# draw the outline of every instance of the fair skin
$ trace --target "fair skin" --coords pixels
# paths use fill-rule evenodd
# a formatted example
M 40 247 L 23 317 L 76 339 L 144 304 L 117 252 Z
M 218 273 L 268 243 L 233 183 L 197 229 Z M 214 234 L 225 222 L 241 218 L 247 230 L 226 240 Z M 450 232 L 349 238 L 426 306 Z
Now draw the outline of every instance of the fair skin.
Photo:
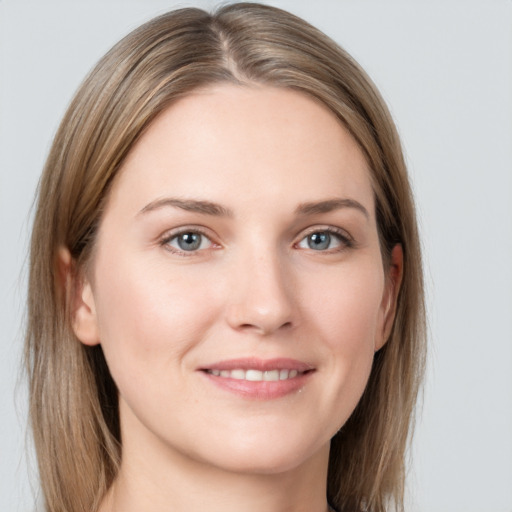
M 130 152 L 113 185 L 88 270 L 80 284 L 74 312 L 74 332 L 85 345 L 101 344 L 114 381 L 118 385 L 123 448 L 120 474 L 100 507 L 100 512 L 236 512 L 324 512 L 329 441 L 352 413 L 366 385 L 375 352 L 385 343 L 392 324 L 402 265 L 399 246 L 392 253 L 391 270 L 383 268 L 374 209 L 374 198 L 367 164 L 357 144 L 329 110 L 297 91 L 257 86 L 235 86 L 225 84 L 194 92 L 161 114 Z

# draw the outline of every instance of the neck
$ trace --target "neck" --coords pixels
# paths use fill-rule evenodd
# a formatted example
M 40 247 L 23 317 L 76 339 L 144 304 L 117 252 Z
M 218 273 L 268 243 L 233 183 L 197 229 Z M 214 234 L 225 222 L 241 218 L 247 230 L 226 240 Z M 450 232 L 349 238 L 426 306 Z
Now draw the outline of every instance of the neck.
M 327 512 L 326 489 L 329 445 L 321 446 L 309 457 L 301 458 L 299 462 L 282 462 L 276 466 L 273 461 L 266 464 L 270 469 L 253 468 L 250 463 L 242 468 L 236 463 L 230 465 L 228 456 L 219 458 L 225 464 L 215 464 L 162 442 L 127 411 L 123 410 L 122 434 L 123 444 L 121 467 L 117 477 L 97 512 L 139 512 L 143 511 L 160 512 L 248 512 Z
M 235 473 L 188 462 L 180 465 L 169 464 L 165 470 L 157 465 L 143 466 L 138 463 L 134 466 L 128 461 L 123 461 L 118 477 L 102 504 L 99 512 L 137 512 L 148 510 L 155 512 L 238 512 L 242 509 L 247 512 L 327 512 L 326 493 L 326 464 L 319 460 L 310 460 L 309 464 L 279 474 L 247 474 Z

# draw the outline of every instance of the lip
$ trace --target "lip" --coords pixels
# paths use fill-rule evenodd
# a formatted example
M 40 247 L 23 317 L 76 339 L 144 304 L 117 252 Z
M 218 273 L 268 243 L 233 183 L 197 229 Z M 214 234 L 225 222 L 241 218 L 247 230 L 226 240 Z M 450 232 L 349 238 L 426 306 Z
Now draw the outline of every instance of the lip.
M 314 373 L 315 369 L 312 365 L 298 360 L 287 358 L 262 359 L 254 358 L 239 358 L 220 361 L 197 368 L 200 373 L 211 383 L 223 390 L 247 399 L 264 400 L 277 399 L 296 392 L 303 388 Z M 222 377 L 212 374 L 212 370 L 225 371 L 238 370 L 236 369 L 265 371 L 280 370 L 294 370 L 298 373 L 295 377 L 284 380 L 270 381 L 260 381 L 240 380 L 228 377 Z
M 200 368 L 200 370 L 233 370 L 241 368 L 246 370 L 251 369 L 262 371 L 279 370 L 284 369 L 295 370 L 299 372 L 304 372 L 315 369 L 312 365 L 290 358 L 276 358 L 270 359 L 248 358 L 239 358 L 216 362 Z

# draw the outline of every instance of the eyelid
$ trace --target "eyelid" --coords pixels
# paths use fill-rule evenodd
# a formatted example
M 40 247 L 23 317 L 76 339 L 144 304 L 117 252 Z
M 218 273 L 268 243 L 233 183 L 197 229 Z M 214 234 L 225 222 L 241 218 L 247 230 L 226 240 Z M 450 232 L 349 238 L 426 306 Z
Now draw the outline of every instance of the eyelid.
M 329 225 L 316 225 L 307 228 L 301 232 L 300 236 L 302 240 L 302 238 L 311 234 L 318 232 L 324 232 L 333 233 L 338 235 L 348 240 L 354 240 L 350 233 L 343 229 L 335 226 Z
M 319 252 L 328 253 L 339 252 L 349 248 L 355 247 L 356 241 L 350 233 L 343 229 L 338 227 L 326 225 L 315 225 L 303 230 L 297 238 L 297 240 L 294 244 L 295 247 L 307 237 L 315 233 L 328 233 L 337 237 L 344 246 L 333 250 L 317 251 Z
M 181 226 L 167 231 L 160 236 L 158 240 L 159 245 L 163 247 L 170 252 L 177 255 L 187 257 L 197 256 L 213 248 L 215 249 L 221 246 L 212 239 L 214 238 L 209 230 L 201 226 L 193 225 L 188 225 L 186 226 Z M 192 251 L 184 251 L 169 245 L 170 241 L 179 236 L 188 233 L 196 233 L 208 239 L 211 245 L 208 249 L 204 249 Z
M 163 247 L 171 253 L 186 257 L 198 256 L 206 251 L 219 248 L 221 245 L 214 240 L 215 237 L 209 229 L 196 225 L 187 225 L 171 229 L 163 233 L 158 239 L 158 244 Z M 295 248 L 305 238 L 314 233 L 328 233 L 337 237 L 343 245 L 343 247 L 319 252 L 328 253 L 339 252 L 356 245 L 354 238 L 345 230 L 338 227 L 326 225 L 316 225 L 303 230 L 297 238 L 293 245 Z M 184 251 L 169 245 L 171 240 L 185 233 L 197 233 L 207 238 L 211 245 L 209 248 L 192 251 Z

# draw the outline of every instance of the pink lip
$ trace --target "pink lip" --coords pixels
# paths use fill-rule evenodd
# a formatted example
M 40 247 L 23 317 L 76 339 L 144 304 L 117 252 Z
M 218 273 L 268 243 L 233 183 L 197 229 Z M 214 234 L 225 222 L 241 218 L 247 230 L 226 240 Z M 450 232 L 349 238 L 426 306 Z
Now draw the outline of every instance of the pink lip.
M 303 372 L 315 369 L 312 365 L 294 359 L 286 358 L 277 358 L 264 360 L 256 358 L 240 358 L 229 360 L 216 362 L 199 368 L 201 370 L 218 370 L 253 369 L 263 371 L 287 369 Z
M 223 390 L 234 394 L 246 399 L 263 400 L 277 399 L 296 392 L 303 388 L 314 373 L 314 367 L 306 363 L 292 359 L 280 358 L 265 360 L 253 358 L 242 358 L 213 363 L 198 369 L 208 381 Z M 300 373 L 295 377 L 286 380 L 270 381 L 250 381 L 216 376 L 208 372 L 208 370 L 235 370 L 237 369 L 267 371 L 284 369 L 295 370 Z

